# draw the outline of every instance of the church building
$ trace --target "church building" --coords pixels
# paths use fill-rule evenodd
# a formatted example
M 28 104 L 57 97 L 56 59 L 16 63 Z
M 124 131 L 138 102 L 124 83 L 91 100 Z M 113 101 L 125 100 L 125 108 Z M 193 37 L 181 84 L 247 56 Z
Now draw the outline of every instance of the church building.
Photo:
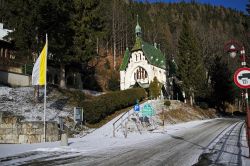
M 126 49 L 122 63 L 120 67 L 120 89 L 123 90 L 131 88 L 135 86 L 136 84 L 144 88 L 148 88 L 151 81 L 153 81 L 154 77 L 156 77 L 157 78 L 159 82 L 163 84 L 164 90 L 166 87 L 166 62 L 164 54 L 163 54 L 159 48 L 157 48 L 157 44 L 152 45 L 142 40 L 142 31 L 137 19 L 137 24 L 135 30 L 136 39 L 133 47 L 130 51 L 128 48 Z

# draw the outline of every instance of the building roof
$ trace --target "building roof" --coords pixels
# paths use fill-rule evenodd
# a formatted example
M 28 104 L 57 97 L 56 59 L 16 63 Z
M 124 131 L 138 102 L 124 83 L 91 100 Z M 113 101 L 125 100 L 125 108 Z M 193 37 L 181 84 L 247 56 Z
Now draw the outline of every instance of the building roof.
M 165 57 L 161 51 L 161 50 L 146 42 L 142 42 L 142 50 L 144 53 L 146 57 L 150 64 L 151 64 L 160 68 L 165 69 L 166 69 L 165 60 L 166 62 Z
M 145 88 L 149 88 L 149 83 L 144 83 L 136 82 L 135 84 L 130 86 L 130 88 L 132 88 L 136 86 L 141 87 L 147 89 Z
M 163 69 L 166 69 L 165 61 L 165 57 L 161 51 L 156 47 L 142 40 L 142 35 L 141 28 L 138 21 L 138 14 L 137 16 L 137 24 L 135 29 L 136 39 L 135 43 L 131 51 L 133 52 L 136 51 L 140 50 L 143 51 L 144 54 L 149 63 L 150 64 Z M 129 61 L 131 54 L 127 47 L 124 56 L 123 61 L 120 67 L 120 71 L 121 71 L 125 70 L 129 62 Z
M 150 64 L 163 69 L 166 69 L 165 62 L 165 57 L 161 51 L 159 49 L 148 43 L 143 41 L 141 38 L 142 37 L 136 37 L 136 40 L 134 46 L 131 51 L 133 52 L 135 51 L 142 50 L 146 58 Z M 120 68 L 121 71 L 125 70 L 129 62 L 129 57 L 130 59 L 131 54 L 127 48 L 124 55 L 123 61 Z
M 124 54 L 124 57 L 122 63 L 120 67 L 120 71 L 121 71 L 125 70 L 128 64 L 129 60 L 131 54 L 128 48 L 126 48 L 126 50 Z

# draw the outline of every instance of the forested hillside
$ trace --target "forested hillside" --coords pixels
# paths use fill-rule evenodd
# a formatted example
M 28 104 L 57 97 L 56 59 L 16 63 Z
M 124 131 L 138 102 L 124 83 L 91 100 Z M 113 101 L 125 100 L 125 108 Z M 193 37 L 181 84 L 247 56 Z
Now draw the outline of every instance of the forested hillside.
M 240 65 L 236 63 L 229 63 L 228 57 L 223 49 L 226 42 L 231 39 L 236 39 L 245 45 L 248 53 L 249 51 L 249 45 L 247 37 L 247 25 L 246 16 L 241 12 L 222 7 L 200 4 L 195 2 L 189 3 L 145 3 L 129 0 L 56 0 L 31 0 L 24 1 L 12 0 L 2 0 L 0 12 L 0 17 L 8 28 L 16 30 L 10 35 L 15 43 L 15 49 L 16 59 L 26 62 L 33 61 L 36 56 L 37 50 L 41 49 L 44 43 L 45 33 L 48 33 L 49 39 L 49 51 L 51 54 L 50 59 L 52 63 L 60 65 L 61 71 L 61 86 L 64 86 L 63 82 L 64 76 L 63 70 L 66 66 L 66 72 L 71 72 L 72 64 L 79 64 L 74 66 L 75 70 L 79 70 L 83 73 L 84 87 L 88 88 L 106 90 L 114 90 L 119 88 L 119 75 L 118 71 L 126 47 L 131 49 L 135 40 L 135 33 L 136 17 L 138 14 L 139 22 L 142 28 L 143 40 L 152 43 L 157 43 L 159 47 L 168 59 L 173 56 L 177 62 L 178 69 L 182 69 L 185 61 L 185 55 L 190 53 L 195 56 L 187 68 L 198 65 L 199 69 L 191 71 L 192 76 L 186 74 L 179 70 L 176 74 L 179 79 L 183 80 L 187 90 L 192 87 L 198 96 L 221 96 L 220 87 L 220 79 L 222 74 L 228 86 L 223 91 L 230 89 L 231 83 L 228 76 L 228 65 Z M 188 81 L 187 77 L 198 77 L 202 80 L 200 85 L 195 88 L 196 80 Z M 227 95 L 226 99 L 220 100 L 233 100 Z M 192 39 L 192 44 L 186 45 Z M 95 81 L 95 83 L 90 83 L 90 80 Z

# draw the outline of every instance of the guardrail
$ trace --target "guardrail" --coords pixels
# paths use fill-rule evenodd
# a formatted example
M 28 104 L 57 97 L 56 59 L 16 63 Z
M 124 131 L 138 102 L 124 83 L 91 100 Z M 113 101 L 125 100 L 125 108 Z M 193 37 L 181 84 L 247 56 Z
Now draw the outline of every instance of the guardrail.
M 131 110 L 131 109 L 127 111 L 119 118 L 113 123 L 113 137 L 115 137 L 115 130 L 119 128 L 117 127 L 120 127 L 124 121 L 128 119 L 130 116 L 134 114 L 134 111 L 132 111 Z M 144 101 L 140 102 L 140 105 L 143 104 L 149 100 L 142 100 Z M 127 113 L 127 117 L 125 119 L 121 119 L 126 115 Z M 138 127 L 137 125 L 138 130 L 140 133 L 141 135 L 141 132 Z M 118 125 L 117 123 L 121 120 L 121 121 Z M 131 113 L 129 113 L 130 111 L 131 111 Z
M 126 112 L 118 119 L 113 123 L 113 137 L 115 137 L 115 130 L 119 128 L 117 127 L 120 127 L 125 120 L 129 120 L 128 119 L 133 113 L 133 111 L 130 115 L 130 111 L 132 110 L 129 110 Z M 126 119 L 125 117 L 124 119 L 125 115 L 127 115 Z M 119 121 L 120 123 L 117 125 L 117 124 Z

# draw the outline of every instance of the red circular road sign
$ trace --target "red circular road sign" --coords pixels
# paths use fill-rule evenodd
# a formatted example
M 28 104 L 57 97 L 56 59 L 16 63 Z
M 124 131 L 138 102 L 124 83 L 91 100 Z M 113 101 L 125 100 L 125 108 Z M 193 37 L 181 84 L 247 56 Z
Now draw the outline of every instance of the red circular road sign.
M 245 68 L 241 68 L 237 69 L 237 70 L 234 74 L 234 81 L 236 85 L 240 88 L 250 88 L 250 68 L 244 67 Z

